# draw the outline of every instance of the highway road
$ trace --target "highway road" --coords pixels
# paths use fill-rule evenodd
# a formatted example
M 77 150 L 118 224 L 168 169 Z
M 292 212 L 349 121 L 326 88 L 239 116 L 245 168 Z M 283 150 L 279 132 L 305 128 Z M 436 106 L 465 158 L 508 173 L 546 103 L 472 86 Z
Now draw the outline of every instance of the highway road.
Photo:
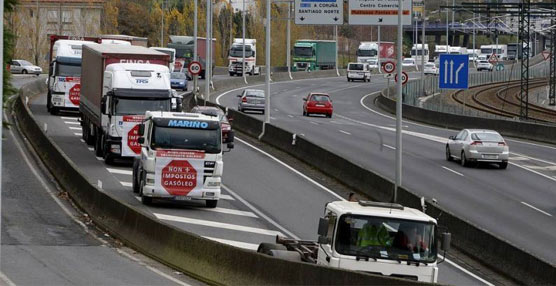
M 556 146 L 508 138 L 511 154 L 510 165 L 507 170 L 499 170 L 496 165 L 484 165 L 477 168 L 465 168 L 456 163 L 445 161 L 445 144 L 448 136 L 455 135 L 457 131 L 428 126 L 404 120 L 403 153 L 403 186 L 426 198 L 436 198 L 443 207 L 483 228 L 552 263 L 556 263 L 556 224 L 554 218 L 556 214 Z M 363 166 L 393 180 L 395 175 L 395 118 L 374 106 L 373 99 L 386 85 L 384 78 L 374 77 L 371 83 L 349 82 L 343 77 L 335 78 L 273 83 L 271 89 L 271 123 L 302 136 Z M 318 116 L 302 117 L 302 98 L 312 91 L 329 93 L 333 99 L 335 115 L 330 119 Z M 218 103 L 236 109 L 240 89 L 228 92 L 217 98 Z M 252 113 L 261 120 L 263 115 Z M 255 87 L 264 90 L 264 84 Z
M 64 114 L 57 116 L 52 116 L 46 112 L 45 104 L 46 96 L 43 95 L 32 100 L 30 106 L 32 111 L 41 124 L 47 124 L 48 134 L 81 169 L 88 176 L 91 183 L 97 184 L 101 181 L 102 189 L 128 204 L 141 209 L 166 222 L 209 239 L 247 249 L 255 250 L 260 242 L 273 242 L 276 234 L 295 238 L 316 239 L 317 223 L 326 202 L 342 199 L 343 195 L 339 195 L 317 179 L 310 177 L 295 166 L 291 166 L 263 150 L 266 148 L 241 135 L 236 138 L 236 148 L 229 153 L 224 154 L 224 172 L 222 197 L 216 209 L 206 209 L 203 204 L 186 203 L 160 203 L 150 206 L 144 206 L 131 190 L 131 169 L 129 165 L 106 165 L 101 158 L 95 157 L 91 147 L 81 141 L 81 129 L 75 114 Z M 486 281 L 471 272 L 448 263 L 442 263 L 440 267 L 439 281 L 444 283 L 463 285 L 489 284 Z
M 87 218 L 73 207 L 67 199 L 65 193 L 59 191 L 49 176 L 44 174 L 40 165 L 22 143 L 24 141 L 13 127 L 9 130 L 4 129 L 4 138 L 2 146 L 2 177 L 1 250 L 0 285 L 204 285 L 140 254 L 124 246 L 90 224 Z M 36 78 L 33 76 L 16 76 L 13 82 L 16 87 Z

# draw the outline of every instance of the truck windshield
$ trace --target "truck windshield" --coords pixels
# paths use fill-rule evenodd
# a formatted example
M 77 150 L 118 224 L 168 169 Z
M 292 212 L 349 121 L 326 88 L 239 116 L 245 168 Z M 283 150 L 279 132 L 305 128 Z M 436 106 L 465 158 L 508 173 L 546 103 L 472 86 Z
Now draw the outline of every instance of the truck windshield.
M 369 57 L 373 57 L 377 56 L 377 51 L 375 50 L 366 50 L 360 49 L 358 50 L 357 51 L 357 56 Z
M 81 65 L 73 64 L 64 64 L 58 63 L 56 66 L 56 72 L 55 76 L 65 76 L 80 77 L 81 75 Z
M 242 47 L 234 47 L 230 49 L 230 56 L 233 57 L 243 57 L 243 52 Z M 245 53 L 245 57 L 252 57 L 253 55 L 251 48 L 246 46 Z
M 482 48 L 481 50 L 481 54 L 490 54 L 488 55 L 492 54 L 493 50 L 494 49 L 488 48 Z
M 341 254 L 362 257 L 432 263 L 436 261 L 437 257 L 437 250 L 435 234 L 435 225 L 431 223 L 382 217 L 373 217 L 361 215 L 342 215 L 338 222 L 335 246 L 337 252 Z
M 151 139 L 151 147 L 154 149 L 160 148 L 165 149 L 176 149 L 199 150 L 214 154 L 221 152 L 221 129 L 215 129 L 210 130 L 204 129 L 191 129 L 167 127 L 157 126 L 155 125 L 152 132 Z
M 170 98 L 159 99 L 139 98 L 122 98 L 114 97 L 114 115 L 143 115 L 147 111 L 171 111 L 171 102 Z
M 313 55 L 312 48 L 310 47 L 294 47 L 294 56 L 303 57 L 312 57 Z

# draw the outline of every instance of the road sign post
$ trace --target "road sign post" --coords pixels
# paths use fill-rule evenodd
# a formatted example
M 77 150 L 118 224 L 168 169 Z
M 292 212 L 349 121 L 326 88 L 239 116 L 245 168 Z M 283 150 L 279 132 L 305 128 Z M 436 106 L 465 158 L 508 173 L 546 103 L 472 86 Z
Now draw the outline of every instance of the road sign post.
M 402 71 L 402 85 L 405 85 L 408 81 L 409 77 L 408 77 L 407 73 Z M 397 84 L 398 80 L 398 74 L 396 74 L 395 77 L 395 81 Z
M 200 62 L 194 61 L 188 65 L 188 69 L 189 73 L 195 76 L 195 75 L 199 75 L 199 74 L 201 71 L 201 66 Z
M 295 0 L 295 25 L 339 25 L 343 24 L 343 0 Z
M 469 55 L 456 55 L 440 54 L 440 68 L 439 89 L 468 89 L 468 80 L 469 70 L 468 61 Z
M 403 25 L 411 25 L 412 23 L 411 13 L 412 9 L 412 1 L 410 0 L 349 0 L 349 25 L 369 25 L 392 26 L 398 25 L 398 14 L 399 2 L 402 2 L 402 21 Z
M 385 73 L 389 74 L 394 72 L 396 68 L 396 64 L 395 63 L 391 61 L 386 61 L 382 67 Z

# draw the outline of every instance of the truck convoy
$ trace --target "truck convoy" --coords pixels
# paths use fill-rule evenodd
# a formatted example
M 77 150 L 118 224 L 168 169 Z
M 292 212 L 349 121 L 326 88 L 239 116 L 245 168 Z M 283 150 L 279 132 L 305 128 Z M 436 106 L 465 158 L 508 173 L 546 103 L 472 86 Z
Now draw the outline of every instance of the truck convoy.
M 100 42 L 100 38 L 85 38 L 64 36 L 52 35 L 50 39 L 49 68 L 47 100 L 46 106 L 48 111 L 52 114 L 57 114 L 59 110 L 76 111 L 79 109 L 81 65 L 82 49 L 82 44 Z
M 395 53 L 395 46 L 393 42 L 380 42 L 380 49 L 378 42 L 361 42 L 356 53 L 357 57 L 357 62 L 364 63 L 362 62 L 377 61 L 377 63 L 379 54 L 381 61 L 389 59 L 394 59 L 396 54 Z
M 172 48 L 158 47 L 150 47 L 150 48 L 169 55 L 170 59 L 169 68 L 170 72 L 173 72 L 175 67 L 175 58 L 176 50 Z
M 336 53 L 336 48 L 335 41 L 323 40 L 299 40 L 294 44 L 293 53 L 293 63 L 292 70 L 294 71 L 303 70 L 314 71 L 312 70 L 333 69 L 336 65 L 335 61 Z
M 151 204 L 153 199 L 161 199 L 183 201 L 205 201 L 207 207 L 213 208 L 217 206 L 221 191 L 221 179 L 223 170 L 221 126 L 218 117 L 195 113 L 180 113 L 147 111 L 144 117 L 143 124 L 139 125 L 138 132 L 141 156 L 134 159 L 132 188 L 134 192 L 139 193 L 144 204 Z M 233 143 L 228 143 L 228 148 L 233 148 Z
M 194 51 L 194 37 L 190 36 L 184 36 L 170 35 L 170 41 L 167 46 L 176 50 L 176 61 L 174 71 L 181 71 L 185 68 L 186 69 L 190 62 L 193 61 Z M 198 37 L 197 42 L 199 62 L 201 63 L 201 71 L 199 75 L 200 78 L 205 78 L 205 74 L 206 50 L 206 38 Z M 214 54 L 216 39 L 212 39 L 212 49 Z M 214 60 L 213 63 L 212 68 L 214 68 Z
M 230 47 L 228 61 L 229 59 L 228 71 L 230 76 L 239 75 L 243 74 L 243 38 L 234 38 L 232 46 Z M 256 64 L 256 39 L 245 39 L 245 63 L 246 73 L 249 73 L 251 75 L 260 75 L 260 68 Z
M 82 135 L 87 144 L 94 145 L 95 153 L 98 157 L 103 157 L 107 164 L 118 158 L 132 158 L 140 154 L 140 147 L 137 141 L 137 131 L 146 111 L 171 111 L 173 94 L 170 85 L 170 75 L 168 67 L 169 59 L 168 55 L 145 47 L 104 44 L 83 45 L 83 65 L 88 68 L 82 70 L 82 78 L 81 99 L 79 107 L 81 114 Z
M 126 42 L 130 45 L 140 46 L 147 47 L 148 45 L 148 38 L 144 37 L 131 36 L 127 35 L 101 35 L 100 38 L 102 39 L 102 43 L 105 44 L 125 44 Z
M 276 243 L 261 243 L 258 248 L 258 252 L 289 260 L 313 263 L 326 266 L 414 280 L 436 283 L 438 276 L 438 237 L 437 221 L 419 210 L 396 204 L 365 201 L 354 202 L 342 201 L 338 201 L 325 204 L 324 218 L 320 218 L 318 229 L 318 242 L 289 239 L 277 236 Z M 451 238 L 450 233 L 443 233 L 441 250 L 448 251 Z

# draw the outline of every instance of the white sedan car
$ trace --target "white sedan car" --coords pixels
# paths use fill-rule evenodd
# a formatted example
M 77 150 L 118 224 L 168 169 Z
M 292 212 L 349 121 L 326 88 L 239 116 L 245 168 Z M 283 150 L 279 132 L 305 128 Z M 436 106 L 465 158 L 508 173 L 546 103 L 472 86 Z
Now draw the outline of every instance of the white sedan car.
M 477 71 L 487 70 L 488 71 L 492 71 L 493 69 L 493 65 L 489 62 L 485 60 L 478 60 L 476 65 Z
M 42 68 L 36 66 L 29 62 L 25 60 L 12 60 L 10 64 L 10 69 L 11 73 L 32 74 L 36 74 L 38 75 L 42 73 Z
M 439 70 L 434 63 L 430 62 L 428 63 L 426 63 L 424 67 L 424 74 L 426 75 L 430 74 L 431 75 L 437 75 L 439 72 Z
M 446 145 L 446 160 L 451 161 L 455 158 L 460 160 L 462 166 L 468 166 L 472 163 L 486 162 L 491 163 L 498 163 L 500 169 L 506 169 L 508 164 L 509 156 L 509 147 L 501 135 L 497 132 L 492 130 L 470 129 L 464 129 L 455 136 L 450 136 L 447 144 Z

